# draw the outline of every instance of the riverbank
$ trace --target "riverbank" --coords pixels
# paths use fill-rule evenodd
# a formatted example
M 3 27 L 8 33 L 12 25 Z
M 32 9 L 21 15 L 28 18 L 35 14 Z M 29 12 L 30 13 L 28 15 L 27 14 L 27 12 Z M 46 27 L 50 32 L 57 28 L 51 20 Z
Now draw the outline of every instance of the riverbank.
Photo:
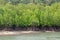
M 35 33 L 39 33 L 36 31 L 0 31 L 0 35 L 15 35 L 24 34 Z
M 32 34 L 43 32 L 41 31 L 0 31 L 0 36 L 9 35 L 16 35 L 25 34 L 29 34 L 34 33 Z M 47 32 L 55 32 L 53 31 L 44 31 Z

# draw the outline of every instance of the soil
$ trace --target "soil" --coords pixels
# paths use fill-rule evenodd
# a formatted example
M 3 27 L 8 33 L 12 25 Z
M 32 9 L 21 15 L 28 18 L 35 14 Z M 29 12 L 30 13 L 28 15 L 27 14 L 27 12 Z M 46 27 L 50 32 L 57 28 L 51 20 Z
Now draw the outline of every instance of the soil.
M 60 27 L 58 26 L 49 26 L 51 27 L 47 26 L 40 26 L 42 27 L 38 26 L 37 27 L 35 26 L 30 27 L 32 26 L 28 27 L 3 27 L 1 28 L 0 26 L 0 35 L 15 35 L 22 34 L 33 33 L 46 32 L 60 32 Z
M 8 36 L 15 35 L 26 34 L 30 34 L 33 33 L 31 34 L 39 33 L 43 33 L 40 31 L 0 31 L 0 36 Z M 53 31 L 44 31 L 47 32 L 55 32 Z

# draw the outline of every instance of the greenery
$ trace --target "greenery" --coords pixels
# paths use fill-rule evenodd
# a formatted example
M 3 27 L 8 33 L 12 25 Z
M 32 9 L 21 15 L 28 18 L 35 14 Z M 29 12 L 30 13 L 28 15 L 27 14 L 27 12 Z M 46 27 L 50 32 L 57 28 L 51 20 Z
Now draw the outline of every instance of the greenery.
M 51 1 L 49 1 L 46 5 L 45 4 L 42 4 L 43 3 L 42 0 L 40 0 L 40 2 L 35 0 L 37 2 L 37 4 L 34 4 L 34 2 L 32 1 L 33 3 L 24 4 L 24 2 L 27 3 L 27 1 L 24 0 L 24 2 L 23 1 L 21 2 L 21 0 L 17 0 L 15 1 L 15 0 L 11 0 L 8 2 L 3 0 L 0 0 L 1 3 L 0 3 L 0 26 L 4 26 L 4 27 L 12 27 L 14 24 L 16 27 L 25 26 L 28 27 L 28 26 L 39 26 L 42 25 L 42 26 L 46 26 L 47 25 L 47 26 L 52 26 L 52 25 L 60 26 L 60 2 L 59 1 L 55 1 L 56 2 L 50 5 L 49 5 L 49 2 L 52 2 L 52 0 Z M 48 1 L 44 1 L 44 3 Z M 13 4 L 17 4 L 17 5 L 13 5 Z M 29 2 L 32 2 L 29 0 Z M 9 2 L 11 2 L 9 3 Z M 23 3 L 22 2 L 23 2 Z M 41 3 L 42 2 L 42 3 Z M 18 4 L 17 3 L 18 3 Z M 48 5 L 47 5 L 48 4 Z

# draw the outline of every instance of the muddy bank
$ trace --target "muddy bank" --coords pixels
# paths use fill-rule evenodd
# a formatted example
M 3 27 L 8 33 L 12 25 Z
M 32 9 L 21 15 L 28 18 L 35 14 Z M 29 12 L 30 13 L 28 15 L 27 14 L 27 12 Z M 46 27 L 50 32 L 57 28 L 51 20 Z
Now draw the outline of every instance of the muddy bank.
M 0 31 L 0 36 L 9 35 L 15 35 L 24 34 L 35 33 L 39 33 L 41 31 Z
M 33 34 L 38 33 L 42 33 L 42 31 L 0 31 L 0 36 L 4 36 L 9 35 L 10 36 L 11 35 L 15 35 L 26 34 L 31 34 L 32 33 Z M 55 32 L 53 31 L 44 31 L 47 32 Z M 44 32 L 43 31 L 43 33 L 44 33 Z

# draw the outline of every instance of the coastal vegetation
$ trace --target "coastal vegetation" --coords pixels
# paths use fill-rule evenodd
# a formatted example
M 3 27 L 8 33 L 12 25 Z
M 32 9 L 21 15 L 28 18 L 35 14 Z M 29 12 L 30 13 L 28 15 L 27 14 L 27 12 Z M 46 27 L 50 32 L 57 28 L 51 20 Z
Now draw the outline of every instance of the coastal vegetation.
M 9 31 L 9 28 L 11 28 L 15 30 L 17 29 L 17 31 L 20 27 L 21 30 L 27 30 L 25 29 L 32 30 L 30 29 L 35 30 L 57 30 L 55 29 L 59 30 L 60 28 L 60 4 L 59 0 L 53 0 L 55 1 L 52 0 L 48 1 L 44 0 L 46 1 L 38 0 L 30 0 L 32 1 L 28 0 L 27 1 L 25 0 L 0 0 L 0 28 L 1 30 L 7 28 Z

